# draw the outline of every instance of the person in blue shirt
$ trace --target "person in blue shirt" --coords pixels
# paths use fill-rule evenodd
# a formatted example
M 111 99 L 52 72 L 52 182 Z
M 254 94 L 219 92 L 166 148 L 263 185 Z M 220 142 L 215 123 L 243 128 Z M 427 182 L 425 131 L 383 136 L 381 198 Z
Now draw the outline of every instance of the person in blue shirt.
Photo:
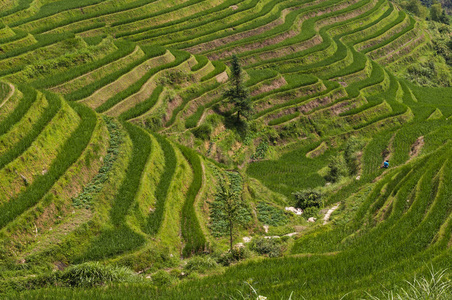
M 389 166 L 389 160 L 385 160 L 383 166 L 383 168 L 388 168 Z

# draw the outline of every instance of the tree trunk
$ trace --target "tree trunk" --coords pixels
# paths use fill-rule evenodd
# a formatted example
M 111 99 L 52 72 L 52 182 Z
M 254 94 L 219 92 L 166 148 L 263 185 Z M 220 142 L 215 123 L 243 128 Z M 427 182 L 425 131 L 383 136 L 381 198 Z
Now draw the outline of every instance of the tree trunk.
M 240 120 L 240 111 L 237 111 L 237 124 Z
M 233 241 L 233 223 L 234 222 L 230 221 L 230 227 L 229 225 L 230 229 L 230 250 L 232 253 Z

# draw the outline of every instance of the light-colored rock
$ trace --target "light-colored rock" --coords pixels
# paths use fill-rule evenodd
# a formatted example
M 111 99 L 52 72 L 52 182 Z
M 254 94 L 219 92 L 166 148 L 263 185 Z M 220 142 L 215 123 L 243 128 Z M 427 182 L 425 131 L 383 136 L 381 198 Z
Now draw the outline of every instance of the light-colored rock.
M 269 225 L 265 225 L 263 226 L 265 233 L 268 233 L 269 227 Z
M 302 209 L 291 207 L 285 207 L 285 210 L 288 211 L 292 212 L 297 215 L 302 215 L 303 212 Z
M 243 243 L 238 243 L 233 246 L 236 248 L 244 248 L 245 247 Z
M 356 179 L 358 182 L 360 180 L 360 176 L 357 176 Z
M 243 237 L 244 244 L 245 243 L 249 243 L 252 239 L 252 237 Z
M 313 223 L 317 220 L 315 219 L 317 218 L 311 217 L 306 221 Z
M 294 233 L 290 233 L 283 236 L 286 236 L 291 237 L 297 234 L 297 232 L 292 232 Z

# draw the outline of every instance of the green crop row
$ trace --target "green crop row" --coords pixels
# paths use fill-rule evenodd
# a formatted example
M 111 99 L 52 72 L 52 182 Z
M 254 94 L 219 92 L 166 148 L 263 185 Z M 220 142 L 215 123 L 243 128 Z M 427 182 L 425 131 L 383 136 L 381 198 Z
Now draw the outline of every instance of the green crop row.
M 160 65 L 149 70 L 146 74 L 123 91 L 116 94 L 104 102 L 98 107 L 96 109 L 97 112 L 104 112 L 128 97 L 138 92 L 145 83 L 154 75 L 161 71 L 169 68 L 173 68 L 181 64 L 185 61 L 189 59 L 190 55 L 189 53 L 175 50 L 172 51 L 176 59 L 171 62 L 166 64 Z
M 331 82 L 327 81 L 329 82 L 325 82 L 326 90 L 315 93 L 311 95 L 304 96 L 286 101 L 284 103 L 276 104 L 269 108 L 260 111 L 253 115 L 253 118 L 256 119 L 268 114 L 276 110 L 277 110 L 298 104 L 302 103 L 310 99 L 314 99 L 315 97 L 319 97 L 324 96 L 332 92 L 333 90 L 338 89 L 339 85 L 339 84 L 335 82 Z
M 5 44 L 20 40 L 21 39 L 25 38 L 28 34 L 27 32 L 23 31 L 17 31 L 13 36 L 0 39 L 0 44 Z
M 36 91 L 24 85 L 21 85 L 16 88 L 23 93 L 23 97 L 19 104 L 0 124 L 0 135 L 5 134 L 15 124 L 21 119 L 30 108 L 33 103 L 36 99 L 37 95 Z
M 9 93 L 10 93 L 11 89 L 9 85 L 3 82 L 0 82 L 0 102 L 3 103 L 3 102 L 6 98 Z
M 210 14 L 203 18 L 198 15 L 199 22 L 187 22 L 186 28 L 187 27 L 193 31 L 185 30 L 176 26 L 172 26 L 169 28 L 161 28 L 157 27 L 157 33 L 152 33 L 153 28 L 146 28 L 136 36 L 130 36 L 128 37 L 135 41 L 143 41 L 145 40 L 150 42 L 159 41 L 163 44 L 171 43 L 172 47 L 180 49 L 189 47 L 191 44 L 178 45 L 175 47 L 174 43 L 179 43 L 188 39 L 192 40 L 204 35 L 215 31 L 218 32 L 225 28 L 227 23 L 228 19 L 239 18 L 238 15 L 242 14 L 246 14 L 251 10 L 256 9 L 259 3 L 259 0 L 246 0 L 236 11 L 222 7 L 224 12 L 220 14 L 213 9 L 207 10 Z M 235 23 L 236 26 L 241 23 L 240 21 Z M 231 28 L 234 23 L 229 23 Z M 169 30 L 169 35 L 164 33 Z M 196 44 L 198 44 L 203 41 L 197 41 Z M 200 32 L 196 30 L 202 30 Z
M 195 151 L 183 146 L 179 147 L 184 156 L 190 164 L 193 170 L 194 178 L 186 194 L 186 198 L 183 206 L 181 227 L 182 235 L 186 243 L 182 252 L 185 257 L 202 253 L 206 248 L 206 241 L 194 208 L 195 200 L 202 185 L 203 169 L 198 155 Z
M 133 44 L 125 42 L 119 41 L 114 42 L 118 49 L 117 51 L 91 63 L 80 66 L 75 67 L 68 70 L 55 75 L 55 76 L 48 77 L 31 82 L 31 85 L 36 88 L 47 88 L 56 86 L 65 82 L 69 81 L 82 75 L 95 70 L 101 67 L 132 53 L 135 48 Z
M 269 126 L 273 126 L 281 124 L 291 120 L 300 116 L 300 112 L 296 112 L 291 114 L 285 115 L 284 116 L 274 119 L 272 119 L 268 124 Z
M 226 71 L 227 66 L 224 63 L 216 61 L 213 61 L 212 64 L 213 64 L 215 68 L 213 71 L 206 75 L 201 78 L 200 81 L 203 82 L 215 77 L 216 76 Z
M 97 4 L 103 2 L 103 0 L 79 0 L 76 2 L 69 0 L 56 1 L 58 2 L 49 3 L 40 7 L 39 12 L 28 18 L 23 18 L 19 21 L 10 24 L 11 27 L 16 27 L 22 24 L 50 16 L 57 13 L 68 10 L 77 8 L 80 9 L 85 6 Z
M 146 227 L 144 231 L 152 235 L 156 235 L 158 232 L 161 226 L 165 209 L 165 204 L 168 193 L 169 188 L 175 172 L 176 171 L 177 161 L 176 155 L 173 147 L 170 142 L 163 137 L 156 134 L 153 134 L 159 143 L 163 151 L 165 159 L 165 167 L 164 172 L 161 176 L 159 183 L 156 188 L 155 193 L 156 203 L 155 207 L 155 211 L 150 214 L 147 221 Z
M 193 72 L 197 71 L 201 69 L 208 64 L 209 61 L 207 57 L 200 55 L 195 55 L 195 57 L 198 63 L 191 68 L 192 73 Z
M 143 236 L 137 233 L 127 226 L 126 222 L 126 218 L 132 206 L 136 196 L 145 166 L 152 149 L 151 140 L 147 132 L 140 128 L 123 121 L 123 126 L 127 131 L 132 141 L 133 145 L 132 155 L 126 170 L 126 174 L 119 190 L 114 199 L 112 208 L 110 212 L 110 221 L 113 227 L 103 230 L 99 236 L 92 242 L 85 254 L 75 260 L 77 261 L 101 259 L 117 255 L 136 248 L 142 245 L 145 241 Z
M 96 18 L 102 19 L 106 19 L 109 14 L 116 14 L 142 7 L 142 6 L 155 1 L 156 0 L 139 0 L 134 2 L 126 1 L 120 2 L 113 5 L 104 1 L 100 2 L 98 6 L 90 6 L 80 12 L 76 9 L 69 10 L 56 15 L 56 18 L 50 20 L 52 22 L 41 22 L 38 28 L 33 29 L 33 33 L 39 33 L 56 30 L 58 28 L 63 28 L 68 25 L 73 25 L 69 28 L 72 33 L 81 32 L 105 26 L 105 23 L 97 23 Z M 92 24 L 81 27 L 78 26 L 77 22 L 84 22 L 82 21 L 92 22 Z M 44 20 L 49 21 L 48 17 Z
M 0 12 L 0 17 L 2 17 L 10 15 L 25 9 L 31 6 L 29 5 L 34 1 L 30 0 L 19 0 L 18 2 L 17 0 L 17 5 L 14 7 L 4 11 Z
M 39 176 L 33 182 L 26 190 L 15 198 L 6 203 L 1 206 L 0 215 L 0 228 L 4 227 L 18 216 L 37 203 L 53 185 L 77 159 L 86 147 L 89 141 L 96 124 L 96 116 L 94 112 L 88 108 L 74 103 L 72 107 L 80 116 L 82 120 L 80 124 L 64 144 L 61 150 L 45 175 Z
M 198 12 L 185 17 L 180 18 L 158 25 L 142 27 L 138 26 L 136 30 L 130 31 L 125 31 L 120 27 L 125 27 L 124 25 L 132 24 L 136 22 L 170 13 L 174 13 L 180 10 L 200 3 L 200 1 L 187 1 L 153 13 L 133 18 L 112 23 L 113 28 L 117 27 L 122 32 L 118 33 L 118 37 L 128 37 L 137 34 L 144 33 L 150 30 L 163 29 L 169 34 L 174 32 L 176 30 L 167 28 L 185 22 L 189 23 L 193 26 L 198 27 L 200 17 L 204 20 L 208 19 L 209 14 L 216 13 L 218 18 L 222 17 L 221 11 L 227 10 L 232 5 L 236 4 L 237 0 L 229 0 L 219 5 L 218 5 L 213 8 L 205 9 L 201 12 Z
M 365 49 L 364 53 L 368 53 L 372 51 L 374 51 L 385 46 L 389 44 L 400 37 L 412 30 L 413 30 L 416 23 L 414 19 L 411 16 L 410 18 L 410 22 L 409 26 L 406 26 L 403 30 L 396 34 L 389 36 L 391 37 L 371 47 Z
M 93 94 L 97 90 L 104 86 L 113 82 L 118 78 L 123 75 L 129 72 L 136 67 L 152 57 L 156 57 L 164 54 L 166 50 L 162 48 L 158 47 L 154 47 L 150 48 L 146 47 L 142 47 L 142 48 L 146 55 L 142 59 L 138 60 L 133 63 L 128 65 L 124 68 L 108 75 L 99 80 L 92 83 L 69 94 L 65 96 L 67 100 L 73 101 L 80 100 L 89 96 Z
M 18 157 L 27 149 L 28 149 L 36 138 L 42 131 L 57 113 L 61 107 L 61 100 L 56 95 L 49 93 L 45 93 L 46 97 L 49 103 L 48 107 L 40 117 L 39 119 L 21 140 L 12 147 L 11 149 L 0 156 L 0 170 L 9 163 Z
M 333 63 L 344 59 L 348 54 L 347 48 L 345 46 L 340 40 L 342 36 L 367 27 L 372 20 L 373 19 L 368 17 L 373 15 L 378 16 L 375 12 L 381 7 L 384 1 L 379 1 L 370 9 L 354 18 L 340 22 L 331 24 L 320 29 L 319 34 L 322 38 L 323 42 L 320 44 L 294 54 L 286 56 L 282 60 L 287 66 L 284 67 L 284 72 L 296 72 L 305 70 L 310 72 L 316 68 L 328 67 Z M 341 11 L 324 15 L 324 19 L 318 19 L 321 20 L 328 20 L 328 17 L 337 17 L 340 13 L 345 15 L 351 11 L 359 11 L 363 9 L 368 5 L 372 5 L 372 2 L 361 1 Z M 346 26 L 344 25 L 351 26 L 349 24 L 355 21 L 360 21 L 362 22 L 357 24 L 358 28 L 347 31 L 347 27 L 340 30 L 345 30 L 345 32 L 331 38 L 328 31 L 334 28 L 340 28 Z M 311 22 L 309 29 L 304 29 L 311 32 L 311 36 L 315 31 L 315 23 L 313 20 L 316 18 L 312 18 L 305 22 Z M 306 63 L 302 66 L 298 66 L 297 64 L 301 61 Z M 295 64 L 296 66 L 292 67 L 291 64 Z M 334 50 L 336 52 L 329 53 Z M 327 59 L 323 59 L 326 55 Z M 280 58 L 278 62 L 282 62 Z
M 202 95 L 219 87 L 221 84 L 215 81 L 213 84 L 208 84 L 210 85 L 205 84 L 205 86 L 200 86 L 200 88 L 194 91 L 191 89 L 185 93 L 184 93 L 180 95 L 183 100 L 183 102 L 172 111 L 172 113 L 171 117 L 165 125 L 167 127 L 171 126 L 176 120 L 178 113 L 183 110 L 190 101 L 194 99 L 202 96 Z
M 365 5 L 370 1 L 359 1 L 345 8 L 307 19 L 302 24 L 300 34 L 286 39 L 276 44 L 271 44 L 263 48 L 261 47 L 255 50 L 249 51 L 244 54 L 247 58 L 248 57 L 258 54 L 263 51 L 270 51 L 294 45 L 298 43 L 305 42 L 315 37 L 317 33 L 316 27 L 316 23 L 322 20 L 335 17 L 341 14 L 346 14 Z M 337 24 L 332 24 L 321 28 L 321 35 L 324 40 L 323 43 L 295 53 L 287 55 L 285 55 L 283 60 L 288 60 L 292 59 L 294 64 L 298 61 L 295 58 L 312 54 L 318 51 L 327 49 L 331 44 L 331 38 L 326 33 L 327 29 L 335 27 Z M 281 64 L 281 58 L 271 58 L 260 62 L 254 63 L 248 66 L 253 68 L 260 67 L 267 65 L 272 65 Z M 298 12 L 293 12 L 286 16 L 286 23 L 291 22 L 290 24 L 297 23 L 299 19 L 308 14 L 308 12 L 303 11 L 303 15 Z M 275 30 L 271 30 L 260 36 L 253 39 L 266 39 L 270 38 L 277 33 L 276 30 L 281 28 L 276 28 Z M 319 9 L 323 9 L 335 3 L 334 0 L 332 3 L 324 2 L 311 8 L 311 10 Z M 340 8 L 341 1 L 340 3 L 333 5 Z M 286 27 L 283 31 L 288 31 L 291 27 Z
M 119 119 L 124 120 L 128 120 L 139 117 L 140 116 L 144 114 L 152 108 L 157 102 L 163 91 L 163 86 L 159 86 L 155 88 L 150 97 L 143 102 L 140 103 L 135 106 L 127 111 L 123 113 L 119 116 Z

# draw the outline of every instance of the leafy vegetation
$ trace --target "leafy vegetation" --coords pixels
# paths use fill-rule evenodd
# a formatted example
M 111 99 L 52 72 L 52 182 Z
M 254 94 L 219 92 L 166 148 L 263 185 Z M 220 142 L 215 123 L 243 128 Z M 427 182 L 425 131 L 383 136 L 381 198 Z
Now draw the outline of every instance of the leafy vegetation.
M 0 78 L 0 147 L 0 297 L 19 299 L 87 298 L 92 299 L 131 298 L 187 299 L 233 298 L 318 299 L 375 299 L 383 287 L 391 292 L 382 297 L 420 297 L 438 287 L 437 298 L 450 297 L 449 272 L 431 273 L 449 267 L 451 234 L 450 171 L 452 85 L 449 4 L 429 1 L 343 0 L 312 1 L 272 0 L 108 1 L 18 1 L 0 0 Z M 398 288 L 413 277 L 418 278 L 407 288 Z M 385 159 L 390 159 L 390 168 L 379 168 Z

